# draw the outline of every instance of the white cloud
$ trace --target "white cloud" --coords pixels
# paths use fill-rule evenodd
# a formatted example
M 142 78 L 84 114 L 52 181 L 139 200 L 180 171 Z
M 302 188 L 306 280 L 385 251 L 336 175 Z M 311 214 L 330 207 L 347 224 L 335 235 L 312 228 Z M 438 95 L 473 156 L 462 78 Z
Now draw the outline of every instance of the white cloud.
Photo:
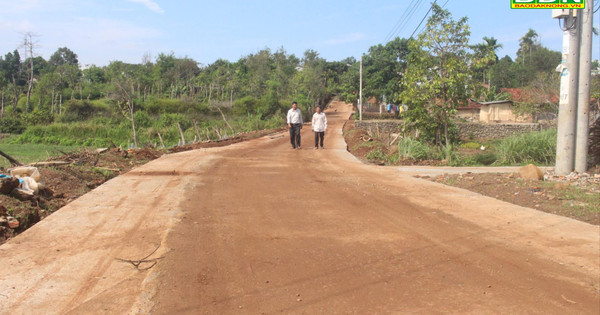
M 157 13 L 164 13 L 164 10 L 155 2 L 151 0 L 129 0 L 129 1 L 141 4 L 147 7 L 148 9 Z
M 365 38 L 365 35 L 362 33 L 352 33 L 354 34 L 349 34 L 343 37 L 334 39 L 330 39 L 325 42 L 328 45 L 337 45 L 350 43 L 355 42 L 361 40 Z

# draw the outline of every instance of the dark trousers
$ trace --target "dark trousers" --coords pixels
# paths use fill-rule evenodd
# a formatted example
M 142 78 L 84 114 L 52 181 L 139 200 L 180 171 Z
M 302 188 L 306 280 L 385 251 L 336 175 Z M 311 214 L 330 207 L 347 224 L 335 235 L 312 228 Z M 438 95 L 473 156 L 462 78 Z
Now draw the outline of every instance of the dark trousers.
M 324 134 L 326 132 L 316 132 L 315 130 L 315 147 L 317 148 L 319 145 L 319 138 L 320 140 L 320 147 L 323 148 Z
M 300 132 L 302 124 L 291 124 L 290 133 L 290 141 L 293 148 L 300 147 L 301 143 L 301 137 Z

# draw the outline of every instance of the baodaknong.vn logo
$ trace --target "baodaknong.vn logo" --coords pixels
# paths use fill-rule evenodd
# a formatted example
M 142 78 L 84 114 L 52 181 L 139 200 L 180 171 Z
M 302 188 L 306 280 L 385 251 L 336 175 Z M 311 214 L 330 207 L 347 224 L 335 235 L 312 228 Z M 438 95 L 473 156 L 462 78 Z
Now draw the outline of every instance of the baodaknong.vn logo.
M 511 8 L 514 9 L 585 9 L 585 0 L 511 0 Z

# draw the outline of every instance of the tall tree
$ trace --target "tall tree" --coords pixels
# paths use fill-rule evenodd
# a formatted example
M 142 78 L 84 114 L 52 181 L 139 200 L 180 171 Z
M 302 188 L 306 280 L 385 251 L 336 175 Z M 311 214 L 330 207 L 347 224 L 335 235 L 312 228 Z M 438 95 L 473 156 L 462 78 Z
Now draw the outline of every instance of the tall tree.
M 33 39 L 35 36 L 32 32 L 27 32 L 24 36 L 22 47 L 26 50 L 26 52 L 29 56 L 27 60 L 29 68 L 28 71 L 29 76 L 27 80 L 28 84 L 26 103 L 26 107 L 25 111 L 28 112 L 30 109 L 30 99 L 33 86 L 34 76 L 34 51 L 36 44 Z
M 489 90 L 491 85 L 492 71 L 493 67 L 498 61 L 498 57 L 496 54 L 497 50 L 502 47 L 502 44 L 499 44 L 497 40 L 493 37 L 483 37 L 483 43 L 475 45 L 472 48 L 474 52 L 473 59 L 473 65 L 476 70 L 481 70 L 484 84 L 485 84 L 486 76 L 487 73 L 488 85 Z
M 379 101 L 383 101 L 384 96 L 389 101 L 397 99 L 401 87 L 400 82 L 406 68 L 406 61 L 409 51 L 408 44 L 408 40 L 396 38 L 394 40 L 382 45 L 373 46 L 369 48 L 369 52 L 364 58 L 363 66 L 364 70 L 363 80 L 364 84 L 363 93 L 366 97 L 374 97 Z
M 415 123 L 417 127 L 427 128 L 432 126 L 435 131 L 436 142 L 442 144 L 442 138 L 447 147 L 451 141 L 449 132 L 452 119 L 459 104 L 466 102 L 469 95 L 468 86 L 470 73 L 469 69 L 470 57 L 468 41 L 470 33 L 466 16 L 455 22 L 449 12 L 434 4 L 432 8 L 432 15 L 428 20 L 425 31 L 419 35 L 417 40 L 412 41 L 407 70 L 403 82 L 404 90 L 401 94 L 401 99 L 405 104 L 409 104 L 408 118 Z
M 520 47 L 517 53 L 517 59 L 523 64 L 525 64 L 525 59 L 528 54 L 530 58 L 533 51 L 541 47 L 541 45 L 538 40 L 539 36 L 537 32 L 533 29 L 529 29 L 527 33 L 520 39 L 519 44 L 520 42 Z
M 12 53 L 7 53 L 4 57 L 4 59 L 1 64 L 1 69 L 5 76 L 7 81 L 11 82 L 13 89 L 14 94 L 13 111 L 16 111 L 19 99 L 20 89 L 24 84 L 21 60 L 18 50 L 16 50 Z

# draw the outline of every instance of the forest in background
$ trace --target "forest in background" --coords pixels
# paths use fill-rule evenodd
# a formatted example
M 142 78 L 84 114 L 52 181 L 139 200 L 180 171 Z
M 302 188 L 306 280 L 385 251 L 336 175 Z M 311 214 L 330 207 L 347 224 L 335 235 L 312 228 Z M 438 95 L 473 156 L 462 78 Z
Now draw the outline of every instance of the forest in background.
M 186 141 L 224 138 L 245 131 L 283 126 L 285 114 L 292 101 L 297 101 L 307 119 L 317 105 L 324 106 L 334 97 L 356 104 L 359 90 L 359 62 L 353 56 L 339 61 L 326 61 L 315 50 L 306 50 L 302 56 L 287 53 L 283 47 L 275 51 L 266 48 L 235 61 L 219 60 L 206 66 L 188 57 L 177 57 L 173 52 L 143 57 L 139 65 L 115 61 L 106 66 L 81 66 L 76 53 L 66 47 L 59 48 L 48 60 L 36 55 L 35 35 L 25 34 L 22 45 L 0 57 L 0 132 L 13 135 L 4 139 L 5 143 L 33 143 L 104 147 L 112 144 L 128 147 L 178 145 L 183 137 Z M 519 88 L 526 97 L 516 103 L 518 110 L 525 114 L 542 110 L 557 112 L 558 105 L 551 96 L 559 93 L 559 74 L 554 70 L 561 60 L 560 52 L 549 50 L 540 43 L 538 34 L 533 29 L 525 30 L 514 60 L 509 56 L 499 58 L 495 53 L 502 45 L 494 38 L 484 37 L 480 44 L 469 45 L 470 35 L 467 18 L 453 20 L 448 11 L 435 5 L 426 30 L 415 39 L 396 38 L 388 43 L 372 46 L 363 57 L 363 97 L 388 102 L 408 104 L 414 115 L 407 118 L 428 123 L 419 127 L 438 134 L 437 142 L 458 107 L 469 98 L 481 101 L 491 101 L 510 98 L 503 88 Z M 423 90 L 425 81 L 445 84 L 452 81 L 456 90 L 446 95 Z M 454 50 L 442 56 L 433 49 L 434 45 L 446 44 Z M 449 109 L 438 113 L 433 106 L 441 101 L 449 105 Z M 428 36 L 436 32 L 444 40 L 443 44 Z M 439 76 L 441 68 L 459 76 Z M 451 27 L 436 29 L 437 24 Z

